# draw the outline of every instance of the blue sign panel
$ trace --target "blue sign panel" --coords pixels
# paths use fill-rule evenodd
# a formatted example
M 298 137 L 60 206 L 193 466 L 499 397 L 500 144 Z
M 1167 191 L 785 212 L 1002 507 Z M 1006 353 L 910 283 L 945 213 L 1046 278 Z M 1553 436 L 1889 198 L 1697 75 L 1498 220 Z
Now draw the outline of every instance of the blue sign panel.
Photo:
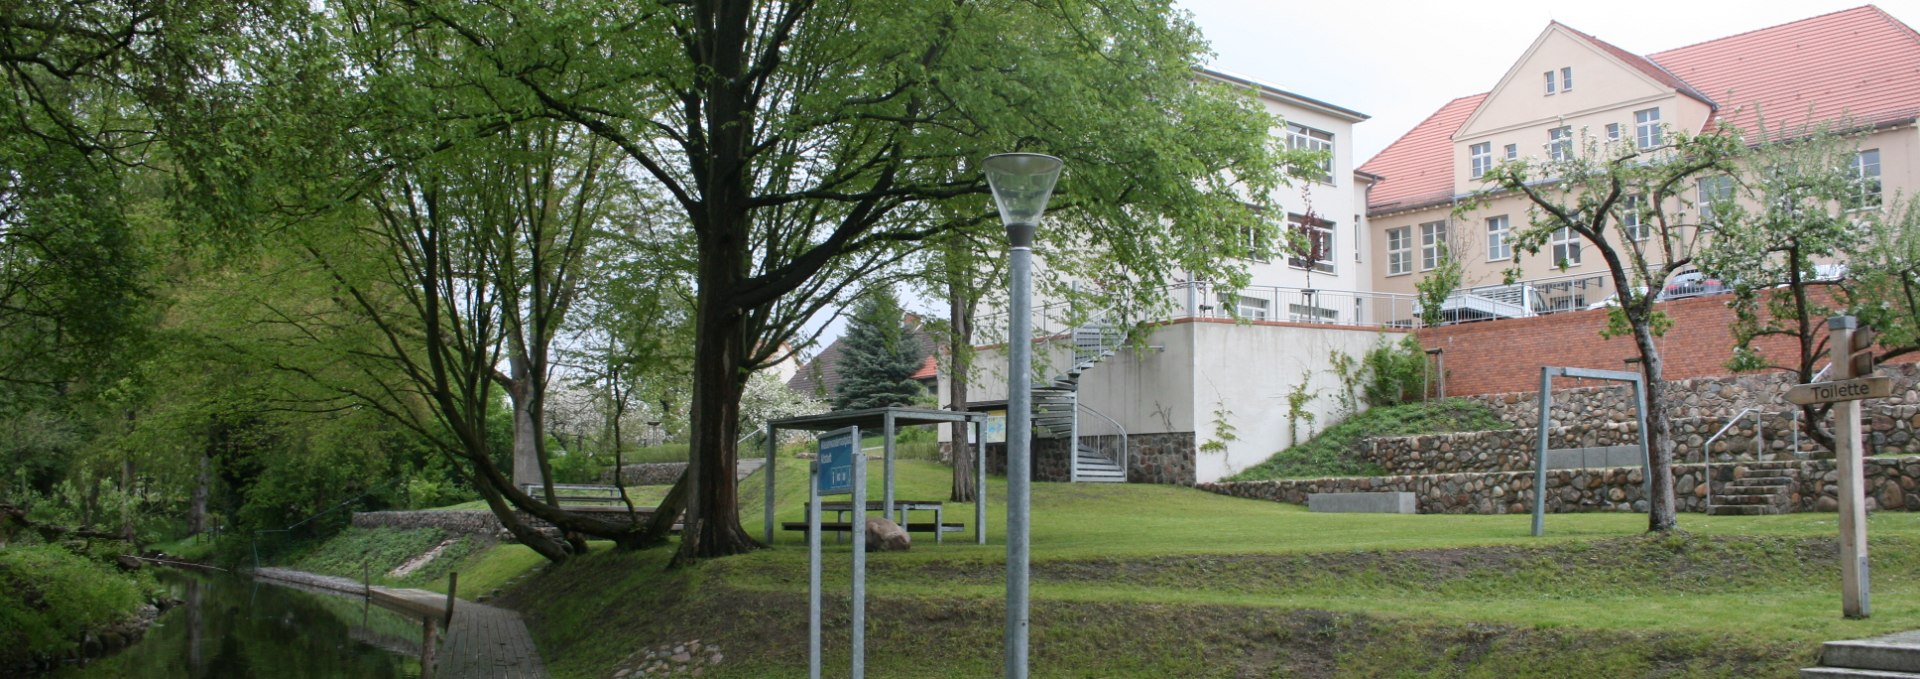
M 856 435 L 853 430 L 843 430 L 820 437 L 817 441 L 817 460 L 819 464 L 819 472 L 816 478 L 817 493 L 822 496 L 852 493 L 854 483 L 853 464 L 858 455 Z

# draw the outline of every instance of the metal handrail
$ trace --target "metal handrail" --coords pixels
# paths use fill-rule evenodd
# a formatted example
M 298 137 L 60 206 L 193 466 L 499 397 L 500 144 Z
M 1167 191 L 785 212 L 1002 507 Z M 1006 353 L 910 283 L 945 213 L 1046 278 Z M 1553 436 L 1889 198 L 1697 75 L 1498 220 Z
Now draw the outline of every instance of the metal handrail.
M 1130 470 L 1130 447 L 1126 430 L 1116 421 L 1097 410 L 1083 403 L 1076 400 L 1076 406 L 1109 423 L 1118 433 L 1120 448 L 1120 457 L 1117 461 L 1124 475 Z M 1078 444 L 1077 440 L 1072 443 L 1077 448 Z M 1077 458 L 1077 449 L 1074 454 Z
M 1729 419 L 1728 423 L 1703 443 L 1701 448 L 1704 468 L 1703 479 L 1706 491 L 1705 496 L 1706 508 L 1711 509 L 1712 503 L 1713 462 L 1712 444 L 1749 414 L 1762 412 L 1759 407 L 1747 407 Z M 1754 419 L 1755 425 L 1755 460 L 1758 461 L 1764 452 L 1764 423 L 1757 415 Z

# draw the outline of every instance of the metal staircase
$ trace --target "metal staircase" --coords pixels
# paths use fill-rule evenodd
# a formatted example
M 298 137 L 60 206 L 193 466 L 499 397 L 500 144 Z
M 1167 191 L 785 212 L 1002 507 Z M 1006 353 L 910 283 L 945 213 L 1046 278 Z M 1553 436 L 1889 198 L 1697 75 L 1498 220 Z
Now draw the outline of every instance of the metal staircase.
M 1110 418 L 1079 402 L 1077 397 L 1079 377 L 1102 360 L 1118 351 L 1124 340 L 1124 333 L 1103 316 L 1072 329 L 1073 361 L 1066 373 L 1032 389 L 1032 423 L 1035 438 L 1047 440 L 1065 439 L 1074 442 L 1074 454 L 1070 456 L 1070 480 L 1075 482 L 1125 483 L 1128 460 L 1128 450 L 1125 431 Z M 1082 441 L 1081 416 L 1083 412 L 1105 421 L 1117 434 L 1117 449 L 1109 451 Z

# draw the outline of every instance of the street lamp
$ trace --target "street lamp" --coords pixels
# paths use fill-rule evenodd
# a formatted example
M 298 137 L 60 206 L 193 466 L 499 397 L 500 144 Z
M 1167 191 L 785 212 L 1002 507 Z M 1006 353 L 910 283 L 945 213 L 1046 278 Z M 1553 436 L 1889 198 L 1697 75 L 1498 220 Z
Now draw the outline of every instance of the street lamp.
M 1026 679 L 1028 674 L 1029 606 L 1029 521 L 1031 466 L 1030 320 L 1031 248 L 1035 230 L 1064 164 L 1059 158 L 1043 154 L 1011 153 L 988 156 L 983 167 L 1010 242 L 1010 301 L 1008 345 L 1009 363 L 1007 448 L 1008 452 L 1007 597 L 1005 639 L 1005 678 Z

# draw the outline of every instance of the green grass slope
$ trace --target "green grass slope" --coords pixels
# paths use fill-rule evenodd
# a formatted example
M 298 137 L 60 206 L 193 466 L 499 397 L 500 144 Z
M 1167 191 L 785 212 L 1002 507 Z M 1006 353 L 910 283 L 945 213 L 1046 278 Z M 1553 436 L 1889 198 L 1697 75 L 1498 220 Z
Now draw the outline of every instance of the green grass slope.
M 1466 399 L 1452 398 L 1428 402 L 1376 408 L 1354 415 L 1315 435 L 1309 440 L 1280 452 L 1262 463 L 1246 469 L 1228 480 L 1237 481 L 1382 475 L 1383 471 L 1375 464 L 1360 457 L 1356 447 L 1368 438 L 1511 429 L 1511 425 L 1501 420 L 1486 406 Z

